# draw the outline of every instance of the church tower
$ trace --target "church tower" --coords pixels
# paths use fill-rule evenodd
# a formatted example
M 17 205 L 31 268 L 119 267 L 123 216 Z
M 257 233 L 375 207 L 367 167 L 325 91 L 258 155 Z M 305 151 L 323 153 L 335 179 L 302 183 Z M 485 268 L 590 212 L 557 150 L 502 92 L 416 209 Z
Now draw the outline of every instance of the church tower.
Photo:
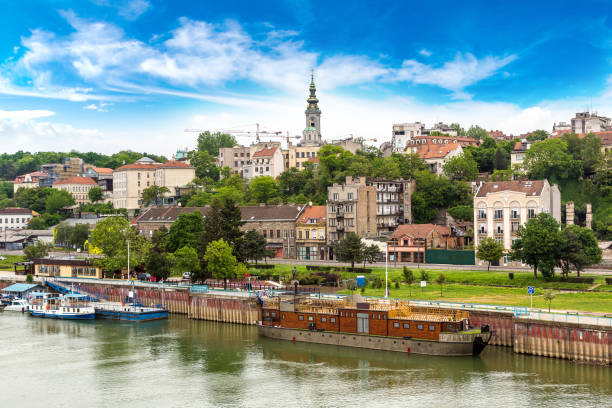
M 322 145 L 320 126 L 320 120 L 321 112 L 318 106 L 318 100 L 316 96 L 316 88 L 314 82 L 314 71 L 311 74 L 311 81 L 309 90 L 311 94 L 307 100 L 308 104 L 305 112 L 306 122 L 306 127 L 303 132 L 301 143 L 303 145 Z

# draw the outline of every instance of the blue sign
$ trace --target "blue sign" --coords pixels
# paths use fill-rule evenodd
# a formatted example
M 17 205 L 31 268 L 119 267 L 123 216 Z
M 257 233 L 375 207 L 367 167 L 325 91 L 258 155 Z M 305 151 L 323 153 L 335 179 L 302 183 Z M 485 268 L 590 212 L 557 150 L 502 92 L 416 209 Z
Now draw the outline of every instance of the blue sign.
M 535 287 L 529 286 L 528 285 L 527 292 L 527 293 L 531 295 L 535 294 Z

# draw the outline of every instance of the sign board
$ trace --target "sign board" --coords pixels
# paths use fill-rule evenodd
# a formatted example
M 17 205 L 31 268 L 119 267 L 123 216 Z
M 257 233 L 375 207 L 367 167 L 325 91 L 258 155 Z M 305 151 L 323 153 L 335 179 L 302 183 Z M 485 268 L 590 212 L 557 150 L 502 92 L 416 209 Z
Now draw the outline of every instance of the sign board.
M 528 285 L 527 292 L 527 293 L 531 295 L 535 294 L 535 287 L 529 286 Z
M 422 287 L 426 287 L 427 281 L 420 281 L 420 286 Z
M 134 297 L 134 293 L 133 291 L 129 291 L 128 296 L 128 297 L 132 298 Z

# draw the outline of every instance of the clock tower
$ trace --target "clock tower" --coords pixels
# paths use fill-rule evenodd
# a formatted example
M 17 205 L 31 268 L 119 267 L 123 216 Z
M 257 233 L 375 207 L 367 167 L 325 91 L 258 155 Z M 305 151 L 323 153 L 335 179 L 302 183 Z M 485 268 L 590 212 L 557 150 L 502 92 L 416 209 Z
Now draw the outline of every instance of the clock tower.
M 321 112 L 318 106 L 319 101 L 316 96 L 316 88 L 314 82 L 314 71 L 311 74 L 311 81 L 309 89 L 310 93 L 308 100 L 307 98 L 308 105 L 305 111 L 306 127 L 303 132 L 301 143 L 303 145 L 322 145 L 320 126 L 320 120 Z

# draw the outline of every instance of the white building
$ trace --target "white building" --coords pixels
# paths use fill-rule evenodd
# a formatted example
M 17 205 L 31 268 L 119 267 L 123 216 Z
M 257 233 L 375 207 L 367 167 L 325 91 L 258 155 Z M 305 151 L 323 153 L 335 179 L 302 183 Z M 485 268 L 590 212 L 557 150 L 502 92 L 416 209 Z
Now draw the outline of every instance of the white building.
M 274 146 L 269 148 L 266 147 L 254 153 L 250 162 L 243 169 L 243 176 L 248 179 L 263 176 L 270 176 L 274 178 L 278 177 L 284 170 L 284 163 L 283 156 L 279 147 Z
M 6 208 L 0 209 L 0 231 L 18 229 L 23 229 L 27 228 L 30 222 L 36 213 L 31 210 L 26 208 L 12 207 L 8 207 Z
M 443 166 L 450 158 L 458 156 L 463 153 L 463 147 L 458 143 L 449 143 L 447 144 L 431 144 L 421 145 L 418 151 L 419 157 L 424 160 L 429 167 L 429 170 L 433 173 L 439 175 L 443 174 Z
M 573 133 L 579 134 L 581 133 L 586 134 L 592 132 L 598 132 L 612 130 L 612 119 L 598 115 L 587 111 L 588 112 L 577 112 L 575 117 L 571 119 L 571 128 Z

